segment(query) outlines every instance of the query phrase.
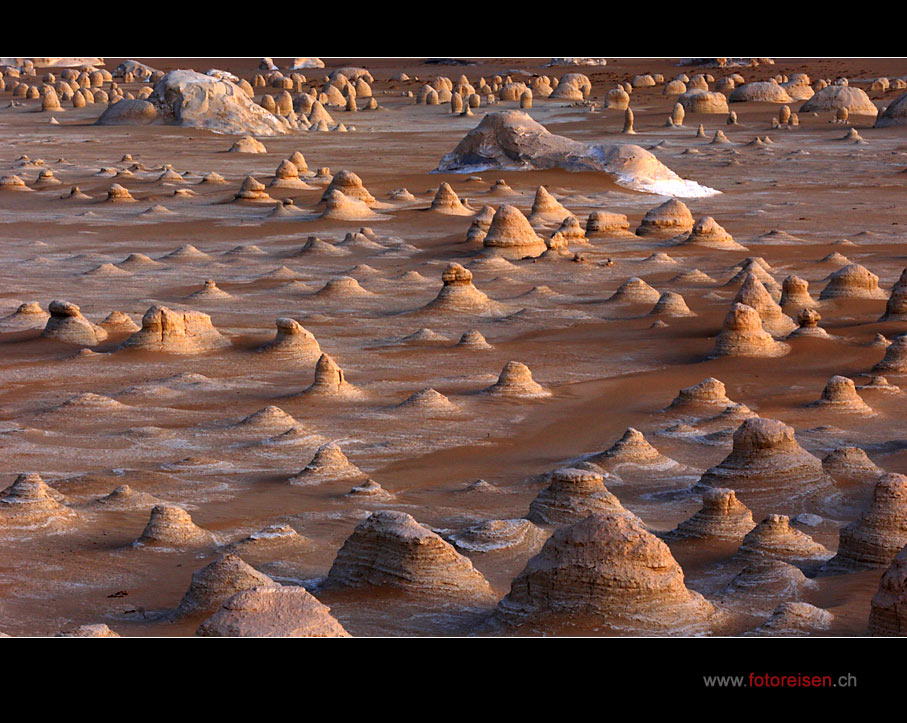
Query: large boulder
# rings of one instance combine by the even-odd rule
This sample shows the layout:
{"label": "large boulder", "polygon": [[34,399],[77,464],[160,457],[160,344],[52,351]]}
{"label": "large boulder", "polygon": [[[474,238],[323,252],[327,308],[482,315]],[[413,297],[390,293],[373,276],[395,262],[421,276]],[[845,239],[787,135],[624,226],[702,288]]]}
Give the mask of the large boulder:
{"label": "large boulder", "polygon": [[739,102],[758,102],[791,103],[793,99],[784,87],[776,83],[770,82],[755,82],[746,84],[734,89],[731,93],[728,99],[730,103]]}
{"label": "large boulder", "polygon": [[896,99],[879,115],[874,127],[903,126],[907,125],[907,92]]}
{"label": "large boulder", "polygon": [[598,171],[608,173],[617,184],[633,190],[683,197],[700,197],[716,195],[717,191],[694,182],[683,179],[664,165],[651,153],[634,144],[608,145],[583,143],[550,132],[524,112],[515,110],[489,113],[476,128],[469,132],[453,151],[442,157],[437,172],[470,173],[485,169],[524,170],[560,168],[572,171]]}
{"label": "large boulder", "polygon": [[109,105],[96,122],[97,125],[148,125],[159,119],[159,114],[155,105],[148,101],[137,99],[123,99]]}
{"label": "large boulder", "polygon": [[862,89],[850,86],[836,85],[831,85],[819,91],[802,105],[800,109],[801,114],[806,113],[832,111],[847,109],[850,115],[870,115],[875,117],[878,113],[878,109],[868,96]]}
{"label": "large boulder", "polygon": [[710,91],[699,89],[692,89],[682,93],[676,101],[681,104],[685,111],[692,113],[707,113],[724,114],[728,113],[728,103],[726,97],[721,92]]}
{"label": "large boulder", "polygon": [[289,131],[289,125],[283,120],[258,105],[237,85],[227,79],[206,75],[190,70],[174,70],[161,77],[147,101],[123,100],[109,107],[99,120],[99,124],[146,124],[157,120],[167,123],[225,134],[264,136],[282,135]]}
{"label": "large boulder", "polygon": [[112,72],[113,77],[124,78],[127,74],[131,74],[135,79],[144,81],[150,79],[156,74],[160,74],[161,71],[132,59],[127,59],[116,66]]}

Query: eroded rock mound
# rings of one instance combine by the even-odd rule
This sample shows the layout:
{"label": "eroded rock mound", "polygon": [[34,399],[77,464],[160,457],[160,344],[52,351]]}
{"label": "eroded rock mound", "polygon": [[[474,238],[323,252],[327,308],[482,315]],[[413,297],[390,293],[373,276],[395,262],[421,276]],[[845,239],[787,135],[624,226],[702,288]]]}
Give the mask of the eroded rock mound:
{"label": "eroded rock mound", "polygon": [[192,616],[213,613],[235,594],[241,591],[262,588],[278,589],[279,585],[270,578],[251,567],[235,554],[227,553],[219,557],[208,565],[196,571],[192,577],[192,581],[177,608],[176,616]]}
{"label": "eroded rock mound", "polygon": [[692,230],[694,223],[694,219],[686,204],[676,199],[671,199],[648,211],[643,218],[640,225],[636,230],[637,236],[652,236],[658,238],[671,238]]}
{"label": "eroded rock mound", "polygon": [[798,326],[787,338],[809,337],[831,339],[830,335],[818,324],[821,319],[819,312],[811,308],[803,308],[797,315],[796,319]]}
{"label": "eroded rock mound", "polygon": [[540,492],[530,505],[526,519],[541,525],[560,525],[571,524],[581,521],[594,512],[610,512],[633,516],[605,486],[602,475],[595,472],[572,468],[562,468],[551,473],[549,485]]}
{"label": "eroded rock mound", "polygon": [[733,90],[728,98],[729,102],[757,102],[790,103],[794,101],[784,87],[774,82],[751,82],[743,85]]}
{"label": "eroded rock mound", "polygon": [[274,339],[258,349],[258,351],[275,357],[307,361],[311,361],[320,357],[322,352],[318,343],[314,336],[294,319],[287,317],[281,317],[276,320],[276,334]]}
{"label": "eroded rock mound", "polygon": [[725,384],[712,376],[695,385],[681,389],[666,411],[679,412],[686,414],[714,413],[722,410],[735,403],[727,396]]}
{"label": "eroded rock mound", "polygon": [[6,332],[21,331],[31,329],[43,328],[50,317],[49,313],[42,308],[38,302],[30,302],[21,304],[12,314],[0,319],[0,331]]}
{"label": "eroded rock mound", "polygon": [[381,510],[373,513],[357,526],[338,553],[325,582],[325,587],[386,587],[399,589],[411,595],[437,597],[477,598],[487,600],[493,597],[493,591],[485,578],[473,566],[470,560],[460,554],[440,536],[419,524],[412,516],[402,512]]}
{"label": "eroded rock mound", "polygon": [[430,210],[449,215],[473,215],[474,211],[465,206],[457,194],[447,182],[441,184],[431,203]]}
{"label": "eroded rock mound", "polygon": [[899,335],[887,346],[883,359],[872,368],[872,372],[883,372],[891,374],[907,374],[907,335]]}
{"label": "eroded rock mound", "polygon": [[794,321],[783,313],[781,306],[776,302],[763,283],[755,274],[749,272],[735,297],[734,302],[746,305],[756,310],[761,319],[764,330],[775,336],[783,336],[788,334],[796,328]]}
{"label": "eroded rock mound", "polygon": [[819,400],[811,405],[815,407],[828,410],[866,415],[873,413],[871,408],[864,402],[857,392],[853,380],[843,376],[837,375],[829,379]]}
{"label": "eroded rock mound", "polygon": [[782,281],[782,295],[779,303],[781,307],[790,307],[796,310],[815,307],[816,303],[809,293],[809,288],[808,281],[800,277],[791,274]]}
{"label": "eroded rock mound", "polygon": [[197,354],[230,347],[230,341],[220,334],[212,324],[210,316],[199,311],[177,311],[164,306],[154,305],[147,310],[142,319],[142,328],[131,336],[123,343],[122,348],[177,354]]}
{"label": "eroded rock mound", "polygon": [[879,128],[883,127],[907,125],[907,94],[903,94],[893,101],[878,117],[874,127]]}
{"label": "eroded rock mound", "polygon": [[329,441],[317,449],[311,461],[295,476],[289,479],[290,484],[304,485],[321,483],[327,481],[364,477],[364,473],[357,466],[350,462],[337,443]]}
{"label": "eroded rock mound", "polygon": [[688,234],[680,237],[678,243],[696,245],[719,249],[734,250],[746,249],[745,247],[735,241],[730,233],[728,232],[710,216],[705,216],[696,222]]}
{"label": "eroded rock mound", "polygon": [[412,412],[426,416],[439,415],[445,415],[456,411],[457,407],[449,398],[432,388],[428,387],[416,392],[395,407],[397,410]]}
{"label": "eroded rock mound", "polygon": [[874,274],[860,264],[849,264],[831,275],[825,287],[820,294],[820,300],[840,298],[886,299],[886,294],[878,285],[879,277]]}
{"label": "eroded rock mound", "polygon": [[649,314],[652,316],[677,317],[685,317],[697,315],[689,309],[684,298],[681,294],[669,291],[664,291]]}
{"label": "eroded rock mound", "polygon": [[751,511],[737,499],[733,490],[720,488],[707,490],[703,494],[703,507],[688,519],[680,523],[676,528],[665,535],[666,539],[676,540],[693,538],[738,541],[743,539],[755,526]]}
{"label": "eroded rock mound", "polygon": [[785,515],[773,514],[767,517],[745,536],[736,556],[742,559],[775,559],[797,565],[828,559],[832,555],[824,546],[816,542],[807,534],[791,526],[789,517]]}
{"label": "eroded rock mound", "polygon": [[635,190],[685,197],[714,195],[714,190],[683,179],[665,166],[654,155],[635,145],[610,145],[588,144],[553,134],[523,111],[499,111],[487,114],[477,127],[468,133],[452,152],[442,158],[437,170],[441,172],[472,172],[490,168],[516,170],[559,168],[576,171],[602,171],[612,176],[617,184]]}
{"label": "eroded rock mound", "polygon": [[125,312],[113,311],[101,322],[101,326],[110,333],[117,334],[130,334],[141,329]]}
{"label": "eroded rock mound", "polygon": [[899,320],[900,321],[907,320],[907,269],[904,269],[901,274],[897,282],[893,285],[890,296],[887,303],[885,313],[879,318],[879,322]]}
{"label": "eroded rock mound", "polygon": [[586,230],[587,236],[601,236],[615,238],[636,236],[629,229],[629,222],[626,215],[622,214],[604,211],[592,211],[587,219]]}
{"label": "eroded rock mound", "polygon": [[450,541],[458,550],[471,554],[488,554],[500,552],[532,551],[537,552],[547,537],[546,533],[535,524],[526,519],[507,519],[505,520],[489,520],[457,532],[450,535]]}
{"label": "eroded rock mound", "polygon": [[124,98],[114,103],[110,103],[95,123],[99,125],[147,125],[159,120],[160,116],[158,109],[155,105],[147,100],[139,99],[128,99]]}
{"label": "eroded rock mound", "polygon": [[846,85],[832,84],[818,91],[800,107],[800,114],[819,112],[834,112],[839,110],[846,109],[849,115],[868,115],[876,118],[879,110],[862,89]]}
{"label": "eroded rock mound", "polygon": [[727,99],[723,93],[708,90],[700,88],[694,88],[682,92],[677,101],[685,111],[692,113],[724,114],[728,114],[728,106]]}
{"label": "eroded rock mound", "polygon": [[531,224],[535,224],[539,223],[558,224],[562,222],[571,215],[570,211],[565,208],[544,186],[538,186],[532,208],[528,219]]}
{"label": "eroded rock mound", "polygon": [[471,271],[456,263],[450,263],[445,269],[441,277],[443,286],[436,298],[423,308],[428,311],[442,311],[476,313],[481,313],[490,311],[497,306],[482,292],[477,289],[472,282],[473,276]]}
{"label": "eroded rock mound", "polygon": [[302,392],[306,395],[344,397],[353,398],[361,395],[361,391],[347,381],[343,371],[335,361],[327,353],[322,353],[315,367],[313,383]]}
{"label": "eroded rock mound", "polygon": [[855,482],[860,483],[870,481],[876,481],[885,471],[873,463],[864,450],[856,446],[837,447],[822,459],[823,469],[839,482]]}
{"label": "eroded rock mound", "polygon": [[783,602],[773,613],[769,620],[749,633],[751,635],[775,635],[788,637],[793,636],[807,635],[829,629],[835,617],[828,611],[804,602]]}
{"label": "eroded rock mound", "polygon": [[50,303],[49,308],[50,315],[41,336],[70,344],[82,346],[94,346],[106,340],[108,335],[105,329],[87,320],[81,313],[79,306],[71,302],[55,300]]}
{"label": "eroded rock mound", "polygon": [[124,484],[117,487],[110,493],[93,501],[92,506],[100,508],[122,510],[136,510],[147,509],[163,502],[153,495],[135,490],[128,485]]}
{"label": "eroded rock mound", "polygon": [[510,361],[505,364],[496,383],[483,391],[488,394],[511,397],[537,397],[550,396],[550,393],[544,387],[533,380],[531,371],[525,364],[514,361]]}
{"label": "eroded rock mound", "polygon": [[603,469],[611,470],[627,465],[652,469],[669,469],[677,466],[677,462],[663,455],[647,441],[643,433],[632,427],[628,427],[620,439],[605,451],[589,458],[589,462]]}
{"label": "eroded rock mound", "polygon": [[555,620],[584,619],[626,632],[687,634],[708,631],[715,610],[709,602],[685,586],[683,571],[672,556],[666,544],[644,529],[637,519],[612,512],[591,514],[583,521],[559,528],[513,582],[509,593],[498,606],[496,617],[506,623],[518,625]]}
{"label": "eroded rock mound", "polygon": [[225,548],[224,552],[232,552],[248,559],[252,559],[263,556],[270,560],[299,555],[310,545],[310,541],[298,533],[291,525],[275,523],[231,543]]}
{"label": "eroded rock mound", "polygon": [[47,485],[38,474],[20,474],[13,483],[0,494],[0,528],[38,528],[50,525],[59,526],[71,523],[78,515],[63,503],[64,499],[63,495]]}
{"label": "eroded rock mound", "polygon": [[829,568],[853,570],[884,567],[889,565],[897,554],[907,543],[907,477],[894,473],[888,473],[879,478],[875,485],[871,501],[858,520],[841,529],[837,555],[829,562]]}
{"label": "eroded rock mound", "polygon": [[881,579],[878,590],[872,599],[868,627],[868,634],[882,636],[907,636],[907,545],[896,556]]}
{"label": "eroded rock mound", "polygon": [[344,169],[335,174],[330,183],[325,190],[322,197],[322,202],[326,202],[333,191],[337,191],[341,193],[347,198],[362,202],[367,206],[371,207],[377,204],[377,200],[367,189],[364,185],[362,179],[354,172]]}
{"label": "eroded rock mound", "polygon": [[795,438],[793,428],[777,420],[754,417],[743,422],[733,435],[733,450],[720,464],[707,470],[700,479],[697,488],[732,488],[747,501],[776,497],[788,502],[805,497],[828,486],[830,481],[825,474],[820,460],[801,447]]}
{"label": "eroded rock mound", "polygon": [[722,592],[721,598],[725,601],[732,599],[749,608],[763,608],[781,601],[799,600],[804,592],[815,585],[804,574],[799,568],[784,561],[768,558],[753,559],[731,580]]}
{"label": "eroded rock mound", "polygon": [[292,416],[277,406],[269,405],[241,419],[234,427],[244,429],[255,431],[274,431],[278,430],[283,431],[297,427],[297,422]]}
{"label": "eroded rock mound", "polygon": [[750,306],[736,302],[725,318],[723,328],[716,340],[713,357],[729,356],[770,357],[782,356],[788,353],[790,348],[787,344],[775,341],[763,327],[762,320],[758,312]]}
{"label": "eroded rock mound", "polygon": [[197,635],[209,637],[351,637],[344,628],[330,613],[330,608],[324,605],[302,587],[285,586],[273,587],[267,586],[242,590],[226,600],[218,611],[198,628]]}
{"label": "eroded rock mound", "polygon": [[631,277],[621,284],[612,296],[607,299],[607,302],[613,304],[650,304],[657,303],[661,295],[658,290],[654,288],[642,279],[638,277]]}
{"label": "eroded rock mound", "polygon": [[457,343],[455,347],[475,350],[489,350],[494,348],[479,331],[475,329],[465,331]]}
{"label": "eroded rock mound", "polygon": [[525,256],[537,256],[546,249],[544,241],[535,233],[526,217],[516,207],[504,204],[498,208],[482,241],[484,248],[511,258],[521,258]]}
{"label": "eroded rock mound", "polygon": [[209,544],[213,542],[213,537],[211,533],[197,526],[192,520],[188,512],[184,509],[175,505],[165,504],[158,504],[152,509],[149,520],[141,535],[133,542],[133,546],[139,548],[178,549]]}

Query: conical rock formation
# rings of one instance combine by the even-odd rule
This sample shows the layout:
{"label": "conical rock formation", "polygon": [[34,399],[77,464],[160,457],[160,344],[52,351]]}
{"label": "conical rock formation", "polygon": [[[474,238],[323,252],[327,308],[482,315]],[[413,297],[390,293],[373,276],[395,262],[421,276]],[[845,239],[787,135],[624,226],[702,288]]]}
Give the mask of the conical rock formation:
{"label": "conical rock formation", "polygon": [[878,590],[871,600],[868,634],[878,636],[907,636],[907,545],[896,556],[880,581]]}
{"label": "conical rock formation", "polygon": [[610,512],[631,516],[630,512],[623,508],[619,501],[606,487],[600,474],[590,471],[571,468],[562,468],[551,473],[549,485],[538,494],[531,504],[526,518],[536,524],[557,526],[579,522],[594,512]]}
{"label": "conical rock formation", "polygon": [[501,621],[514,625],[543,623],[547,620],[587,620],[597,625],[606,625],[623,632],[688,634],[708,631],[715,612],[713,606],[701,596],[685,587],[683,572],[664,543],[642,527],[638,520],[616,513],[596,513],[575,524],[558,528],[540,551],[512,583],[510,592],[499,604],[496,615]]}
{"label": "conical rock formation", "polygon": [[888,473],[879,478],[875,485],[871,501],[859,519],[841,529],[837,554],[828,565],[830,569],[856,570],[888,566],[901,549],[907,544],[907,477],[894,473]]}
{"label": "conical rock formation", "polygon": [[509,361],[505,365],[500,374],[497,382],[483,391],[488,394],[509,397],[539,397],[550,396],[550,393],[544,387],[533,380],[531,372],[527,366],[519,362]]}
{"label": "conical rock formation", "polygon": [[694,385],[680,390],[677,396],[668,407],[666,411],[676,412],[690,415],[706,413],[715,413],[735,403],[727,397],[725,384],[712,376]]}
{"label": "conical rock formation", "polygon": [[688,208],[683,202],[676,199],[671,199],[648,211],[645,215],[636,231],[637,236],[648,236],[665,239],[674,237],[691,231],[694,225],[694,219]]}
{"label": "conical rock formation", "polygon": [[178,605],[176,612],[176,616],[193,616],[213,613],[238,592],[262,587],[275,589],[280,587],[270,578],[254,569],[237,556],[227,552],[208,565],[196,571],[192,577],[192,582]]}
{"label": "conical rock formation", "polygon": [[311,461],[295,476],[289,479],[290,484],[301,485],[317,484],[327,481],[352,479],[366,476],[357,466],[350,462],[336,442],[328,442],[317,449]]}
{"label": "conical rock formation", "polygon": [[410,595],[449,598],[474,598],[485,600],[493,599],[493,592],[487,581],[473,566],[471,562],[435,533],[422,526],[411,516],[401,511],[376,511],[359,524],[338,553],[325,582],[325,587],[385,587],[398,589]]}
{"label": "conical rock formation", "polygon": [[347,381],[343,371],[329,355],[322,353],[315,367],[313,383],[303,391],[303,395],[311,395],[329,397],[338,397],[355,398],[361,396],[361,391]]}
{"label": "conical rock formation", "polygon": [[189,548],[213,543],[213,537],[211,533],[195,525],[187,511],[175,505],[165,504],[159,504],[152,509],[149,520],[141,535],[133,543],[133,547],[140,548],[173,549]]}
{"label": "conical rock formation", "polygon": [[720,464],[707,470],[699,480],[698,488],[732,488],[745,502],[776,498],[791,502],[826,488],[831,484],[822,467],[821,461],[801,447],[795,438],[793,428],[777,420],[754,417],[743,422],[733,435],[733,450]]}
{"label": "conical rock formation", "polygon": [[788,353],[790,348],[787,344],[775,341],[763,327],[761,318],[756,310],[745,304],[735,303],[724,319],[723,328],[717,338],[712,356],[717,357],[729,356],[770,357],[782,356]]}
{"label": "conical rock formation", "polygon": [[820,560],[827,560],[832,554],[822,545],[814,541],[810,536],[791,526],[789,516],[773,514],[767,517],[745,536],[737,552],[738,559],[775,559],[797,565],[807,564]]}
{"label": "conical rock formation", "polygon": [[266,586],[242,590],[225,601],[220,609],[198,628],[197,635],[210,637],[350,637],[341,624],[330,614],[330,610],[302,587],[285,586],[271,587]]}
{"label": "conical rock formation", "polygon": [[38,528],[50,525],[59,526],[71,523],[76,520],[77,514],[63,503],[63,495],[47,485],[38,474],[20,474],[13,483],[0,494],[0,528]]}
{"label": "conical rock formation", "polygon": [[673,540],[688,539],[692,538],[734,541],[741,541],[755,526],[751,511],[737,499],[733,490],[717,488],[708,490],[703,493],[703,507],[690,518],[680,523],[676,528],[665,535],[666,539]]}
{"label": "conical rock formation", "polygon": [[534,231],[528,219],[515,206],[503,205],[497,209],[486,234],[483,240],[483,247],[508,258],[520,258],[528,256],[537,256],[545,250],[545,243]]}
{"label": "conical rock formation", "polygon": [[258,349],[259,352],[282,359],[291,359],[303,361],[312,361],[318,359],[322,354],[319,344],[313,335],[294,319],[286,317],[281,317],[276,320],[276,334],[274,339]]}
{"label": "conical rock formation", "polygon": [[829,379],[819,400],[815,402],[810,406],[825,410],[866,415],[873,414],[872,410],[862,399],[857,392],[853,380],[843,376],[837,375]]}

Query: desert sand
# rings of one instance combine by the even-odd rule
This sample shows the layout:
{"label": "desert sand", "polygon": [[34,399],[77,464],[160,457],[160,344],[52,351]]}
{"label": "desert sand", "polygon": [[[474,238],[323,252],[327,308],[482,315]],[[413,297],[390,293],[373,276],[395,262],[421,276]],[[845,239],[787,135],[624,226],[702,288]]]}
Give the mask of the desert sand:
{"label": "desert sand", "polygon": [[4,58],[0,60],[0,432],[4,464],[0,474],[0,633],[12,636],[448,636],[453,635],[842,636],[907,635],[907,394],[907,209],[907,61],[891,59],[661,59],[123,58]]}

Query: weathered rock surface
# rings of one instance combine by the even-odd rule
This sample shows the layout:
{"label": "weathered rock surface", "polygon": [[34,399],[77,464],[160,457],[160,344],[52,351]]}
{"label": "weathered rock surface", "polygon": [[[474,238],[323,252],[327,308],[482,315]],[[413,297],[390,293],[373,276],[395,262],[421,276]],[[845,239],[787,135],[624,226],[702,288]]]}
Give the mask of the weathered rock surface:
{"label": "weathered rock surface", "polygon": [[713,189],[683,179],[660,162],[655,156],[636,145],[610,145],[588,144],[550,133],[546,128],[521,111],[502,111],[487,114],[477,127],[468,133],[453,151],[442,158],[437,170],[441,172],[473,172],[489,168],[512,170],[559,168],[576,171],[602,171],[611,175],[617,184],[635,190],[684,197],[710,196],[716,193]]}
{"label": "weathered rock surface", "polygon": [[424,527],[407,513],[383,510],[375,512],[359,524],[338,553],[325,582],[325,587],[384,587],[395,588],[416,596],[490,599],[494,596],[490,585],[466,557],[461,555],[437,534]]}
{"label": "weathered rock surface", "polygon": [[636,633],[691,633],[708,631],[715,609],[706,599],[685,587],[683,572],[664,543],[646,530],[633,518],[614,512],[590,514],[584,521],[559,528],[513,582],[509,593],[499,604],[496,617],[506,623],[520,625],[551,620],[592,619],[596,624]]}
{"label": "weathered rock surface", "polygon": [[197,635],[209,637],[350,637],[341,624],[330,614],[330,610],[302,587],[280,586],[276,587],[259,587],[241,590],[224,602],[221,608],[198,628]]}
{"label": "weathered rock surface", "polygon": [[148,309],[142,319],[142,328],[131,336],[123,343],[122,348],[177,354],[194,354],[217,350],[230,346],[229,340],[222,336],[213,325],[209,315],[196,311],[177,311],[164,306],[155,305]]}

